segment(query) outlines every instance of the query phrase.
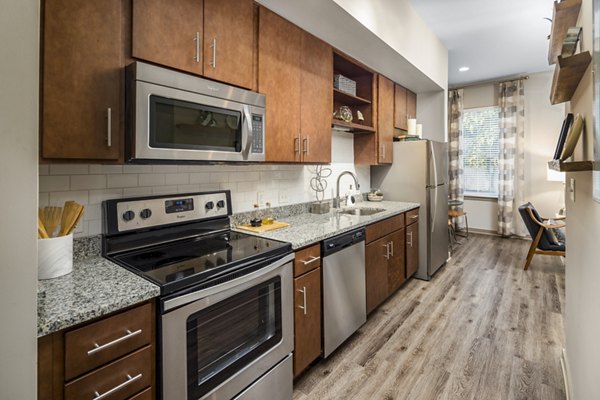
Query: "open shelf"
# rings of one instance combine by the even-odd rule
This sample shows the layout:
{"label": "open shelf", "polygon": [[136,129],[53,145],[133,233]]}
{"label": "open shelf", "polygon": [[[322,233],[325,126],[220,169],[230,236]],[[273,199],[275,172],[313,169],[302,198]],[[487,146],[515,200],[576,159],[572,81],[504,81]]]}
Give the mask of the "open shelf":
{"label": "open shelf", "polygon": [[370,105],[372,102],[369,100],[356,96],[350,94],[342,91],[338,89],[334,88],[334,101],[337,101],[341,103],[345,103],[349,105]]}
{"label": "open shelf", "polygon": [[563,43],[568,29],[576,26],[582,2],[582,0],[566,0],[559,2],[555,1],[550,38],[548,57],[549,66],[555,64],[558,56],[561,54]]}
{"label": "open shelf", "polygon": [[550,160],[548,164],[549,169],[556,171],[564,172],[589,171],[593,169],[593,161],[571,161],[571,162],[555,160]]}
{"label": "open shelf", "polygon": [[347,130],[348,132],[357,133],[375,133],[375,129],[373,127],[350,122],[346,122],[342,120],[334,119],[332,121],[332,126],[344,128],[343,130]]}
{"label": "open shelf", "polygon": [[558,56],[553,78],[550,96],[551,105],[558,104],[567,101],[571,99],[582,77],[592,60],[590,52],[586,51],[564,58]]}

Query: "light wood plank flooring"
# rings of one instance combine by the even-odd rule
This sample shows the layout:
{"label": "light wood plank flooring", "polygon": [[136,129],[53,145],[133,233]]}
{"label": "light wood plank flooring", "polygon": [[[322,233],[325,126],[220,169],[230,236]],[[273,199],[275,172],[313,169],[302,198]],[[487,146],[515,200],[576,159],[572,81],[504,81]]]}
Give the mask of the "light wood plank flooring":
{"label": "light wood plank flooring", "polygon": [[559,358],[564,342],[563,319],[564,295],[564,268],[559,257],[535,256],[529,271],[523,271],[523,265],[530,241],[472,234],[465,243],[457,247],[450,263],[438,272],[430,282],[412,279],[370,316],[366,324],[326,360],[321,361],[299,377],[294,386],[294,400],[317,399],[411,400],[450,399],[504,400],[511,399],[544,400],[565,399],[563,380]]}

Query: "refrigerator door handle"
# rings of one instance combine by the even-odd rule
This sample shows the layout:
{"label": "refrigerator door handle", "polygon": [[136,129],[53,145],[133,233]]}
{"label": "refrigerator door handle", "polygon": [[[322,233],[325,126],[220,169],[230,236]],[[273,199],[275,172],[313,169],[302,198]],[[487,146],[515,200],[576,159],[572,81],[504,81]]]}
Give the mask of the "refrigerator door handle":
{"label": "refrigerator door handle", "polygon": [[434,186],[438,186],[437,166],[436,163],[436,156],[434,148],[433,143],[432,141],[428,141],[429,146],[430,148],[431,160],[433,164],[434,177],[435,181],[431,186],[436,187]]}
{"label": "refrigerator door handle", "polygon": [[[431,219],[430,218],[431,224],[431,233],[434,233],[435,227],[435,220],[436,222],[438,204],[437,197],[438,197],[436,192],[433,196],[431,195],[434,193],[430,193],[430,200],[432,196],[434,199],[433,204],[430,204],[430,215],[431,213],[431,209],[433,209],[433,215]],[[437,187],[436,189],[433,189],[433,190],[437,191]],[[431,191],[432,189],[429,189]]]}

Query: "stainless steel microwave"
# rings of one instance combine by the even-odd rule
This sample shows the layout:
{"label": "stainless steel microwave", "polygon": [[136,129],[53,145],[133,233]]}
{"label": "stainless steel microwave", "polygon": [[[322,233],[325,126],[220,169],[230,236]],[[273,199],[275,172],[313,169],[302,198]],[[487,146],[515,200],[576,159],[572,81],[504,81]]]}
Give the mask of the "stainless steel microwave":
{"label": "stainless steel microwave", "polygon": [[127,161],[132,163],[179,162],[260,162],[265,160],[265,96],[257,93],[183,73],[139,62],[135,62],[127,68],[127,87],[126,98],[128,114],[127,121],[126,149]]}

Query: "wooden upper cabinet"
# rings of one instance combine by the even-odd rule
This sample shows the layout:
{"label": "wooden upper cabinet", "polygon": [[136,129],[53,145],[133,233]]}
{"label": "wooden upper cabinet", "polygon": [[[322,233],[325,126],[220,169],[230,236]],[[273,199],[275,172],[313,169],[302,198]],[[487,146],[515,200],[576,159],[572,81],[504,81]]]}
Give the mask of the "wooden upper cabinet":
{"label": "wooden upper cabinet", "polygon": [[331,163],[331,111],[333,100],[332,84],[333,68],[333,51],[331,46],[303,30],[302,34],[301,85],[300,122],[302,162]]}
{"label": "wooden upper cabinet", "polygon": [[132,53],[133,57],[172,67],[180,70],[198,74],[202,73],[203,8],[203,0],[175,0],[171,1],[155,0],[133,0],[133,22]]}
{"label": "wooden upper cabinet", "polygon": [[394,127],[403,130],[407,130],[407,89],[395,83],[394,88],[394,92],[395,97],[394,106]]}
{"label": "wooden upper cabinet", "polygon": [[258,69],[258,91],[266,96],[266,117],[265,121],[266,143],[266,161],[279,162],[301,161],[300,142],[300,104],[301,82],[300,66],[301,48],[301,30],[297,27],[266,8],[261,7],[259,11],[259,37],[258,50],[259,54]]}
{"label": "wooden upper cabinet", "polygon": [[321,268],[317,268],[299,277],[294,279],[294,364],[293,368],[295,377],[309,366],[312,361],[319,357],[322,351],[321,346],[321,311],[322,307],[321,300]]}
{"label": "wooden upper cabinet", "polygon": [[41,158],[46,159],[116,160],[121,157],[123,92],[123,49],[122,4],[121,0],[91,1],[61,0],[48,0],[44,2],[43,27],[41,138]]}
{"label": "wooden upper cabinet", "polygon": [[252,89],[254,81],[254,18],[254,6],[252,0],[204,0],[203,75],[209,78],[229,83],[237,86]]}
{"label": "wooden upper cabinet", "polygon": [[393,161],[392,147],[394,131],[394,83],[390,80],[379,74],[378,79],[378,122],[377,126],[378,152],[378,164],[391,164]]}
{"label": "wooden upper cabinet", "polygon": [[417,95],[413,92],[409,90],[406,90],[407,95],[406,104],[406,112],[407,118],[409,118],[413,119],[417,117]]}

